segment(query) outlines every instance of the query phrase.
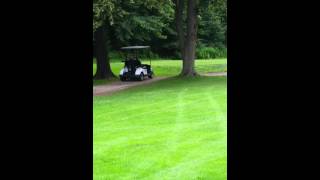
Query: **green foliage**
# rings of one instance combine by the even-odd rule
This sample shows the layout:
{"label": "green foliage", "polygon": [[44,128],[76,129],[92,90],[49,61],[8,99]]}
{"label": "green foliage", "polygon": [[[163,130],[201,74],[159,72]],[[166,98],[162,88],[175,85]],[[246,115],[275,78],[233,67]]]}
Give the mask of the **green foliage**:
{"label": "green foliage", "polygon": [[123,55],[118,51],[113,51],[109,52],[109,55],[110,59],[122,59],[123,57]]}
{"label": "green foliage", "polygon": [[174,13],[173,7],[173,3],[169,0],[117,0],[93,0],[93,32],[99,27],[105,23],[109,24],[115,33],[114,37],[118,40],[125,44],[129,41],[139,41],[150,40],[152,35],[158,38],[167,38],[162,32],[163,28],[167,26],[169,21],[172,21]]}
{"label": "green foliage", "polygon": [[226,19],[226,5],[227,1],[225,0],[218,0],[214,1],[209,1],[206,7],[202,6],[200,9],[199,16],[200,14],[199,24],[198,37],[199,43],[205,46],[212,47],[217,47],[221,48],[226,46],[226,32],[227,28]]}
{"label": "green foliage", "polygon": [[139,57],[141,57],[141,59],[159,59],[159,55],[155,53],[154,53],[151,51],[143,51],[145,52],[141,53]]}
{"label": "green foliage", "polygon": [[93,5],[94,19],[93,29],[94,31],[100,26],[104,23],[108,23],[114,34],[113,37],[117,39],[122,45],[126,45],[132,43],[136,43],[145,41],[149,41],[153,36],[157,38],[166,38],[165,34],[162,33],[163,29],[168,26],[168,22],[172,21],[174,17],[173,3],[169,0],[117,0],[95,0]]}
{"label": "green foliage", "polygon": [[[152,58],[181,58],[180,51],[178,47],[176,30],[174,18],[174,5],[172,0],[93,0],[93,10],[94,14],[93,19],[93,29],[95,32],[95,29],[104,23],[109,23],[109,28],[110,36],[108,37],[110,42],[109,50],[111,51],[118,50],[121,46],[134,45],[150,45],[152,49]],[[208,57],[212,58],[217,57],[226,57],[226,50],[227,12],[227,0],[201,0],[199,8],[198,37],[198,45],[197,56],[204,58]],[[111,53],[111,57],[117,57],[119,56]],[[185,22],[186,12],[183,18]]]}
{"label": "green foliage", "polygon": [[163,39],[167,37],[162,33],[163,28],[168,25],[162,21],[161,17],[155,16],[143,16],[138,15],[134,16],[129,16],[125,19],[119,23],[116,23],[115,26],[116,38],[120,41],[125,45],[130,45],[130,43],[134,43],[150,41],[152,37],[161,38]]}
{"label": "green foliage", "polygon": [[104,23],[107,21],[113,23],[113,14],[115,7],[115,0],[93,0],[93,32]]}
{"label": "green foliage", "polygon": [[196,49],[196,58],[202,59],[206,59],[221,58],[226,58],[227,56],[227,50],[226,48],[222,48],[206,47],[200,47]]}
{"label": "green foliage", "polygon": [[196,57],[198,58],[202,58],[207,59],[212,57],[216,57],[217,50],[214,48],[208,47],[205,47],[201,48],[197,48],[196,51]]}
{"label": "green foliage", "polygon": [[[226,0],[201,0],[200,3],[199,14],[198,39],[197,44],[198,50],[197,50],[199,58],[205,58],[226,57],[226,32],[227,28],[226,15]],[[151,45],[156,51],[160,57],[167,58],[181,58],[180,48],[178,48],[176,28],[175,25],[176,25],[174,21],[172,21],[169,27],[165,28],[164,32],[168,37],[165,39],[154,39]],[[184,22],[186,19],[186,13],[184,13]],[[204,50],[206,55],[201,56],[201,55]],[[205,50],[200,49],[205,48]],[[183,27],[184,29],[187,27]]]}

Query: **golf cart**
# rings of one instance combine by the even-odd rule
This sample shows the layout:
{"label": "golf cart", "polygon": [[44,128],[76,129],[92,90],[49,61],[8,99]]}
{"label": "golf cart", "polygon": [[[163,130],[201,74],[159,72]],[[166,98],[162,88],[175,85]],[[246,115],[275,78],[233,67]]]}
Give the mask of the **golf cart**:
{"label": "golf cart", "polygon": [[151,47],[149,46],[131,46],[127,47],[123,47],[120,49],[124,52],[125,56],[125,59],[121,62],[124,62],[124,66],[121,70],[119,76],[121,81],[132,80],[140,80],[140,81],[144,80],[144,78],[148,76],[151,79],[153,75],[153,71],[151,67],[151,58],[150,61],[150,65],[146,64],[142,64],[139,58],[138,57],[138,50],[141,50],[146,49]]}

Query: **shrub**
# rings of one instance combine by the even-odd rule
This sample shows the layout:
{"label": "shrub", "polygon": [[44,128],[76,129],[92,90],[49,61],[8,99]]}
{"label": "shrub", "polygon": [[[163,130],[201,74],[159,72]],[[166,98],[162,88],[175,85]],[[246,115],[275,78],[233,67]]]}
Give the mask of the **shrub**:
{"label": "shrub", "polygon": [[219,58],[223,58],[227,57],[227,50],[226,48],[222,48],[206,47],[198,47],[196,50],[196,58],[199,59],[210,59]]}

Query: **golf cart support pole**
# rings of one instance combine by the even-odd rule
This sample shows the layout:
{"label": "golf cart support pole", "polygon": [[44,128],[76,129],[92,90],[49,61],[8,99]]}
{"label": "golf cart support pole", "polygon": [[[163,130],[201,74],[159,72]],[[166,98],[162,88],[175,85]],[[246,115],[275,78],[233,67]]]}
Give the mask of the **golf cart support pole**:
{"label": "golf cart support pole", "polygon": [[150,63],[150,68],[151,66],[151,59],[150,54],[151,48],[148,54],[148,56]]}

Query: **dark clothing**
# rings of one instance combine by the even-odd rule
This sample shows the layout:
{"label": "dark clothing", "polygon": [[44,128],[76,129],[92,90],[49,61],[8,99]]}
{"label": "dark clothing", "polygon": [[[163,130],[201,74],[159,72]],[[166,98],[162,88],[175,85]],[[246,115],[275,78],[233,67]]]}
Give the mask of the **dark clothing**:
{"label": "dark clothing", "polygon": [[141,66],[141,62],[138,60],[127,60],[129,61],[125,61],[125,66],[132,70],[134,71],[132,72],[134,72],[136,68]]}

